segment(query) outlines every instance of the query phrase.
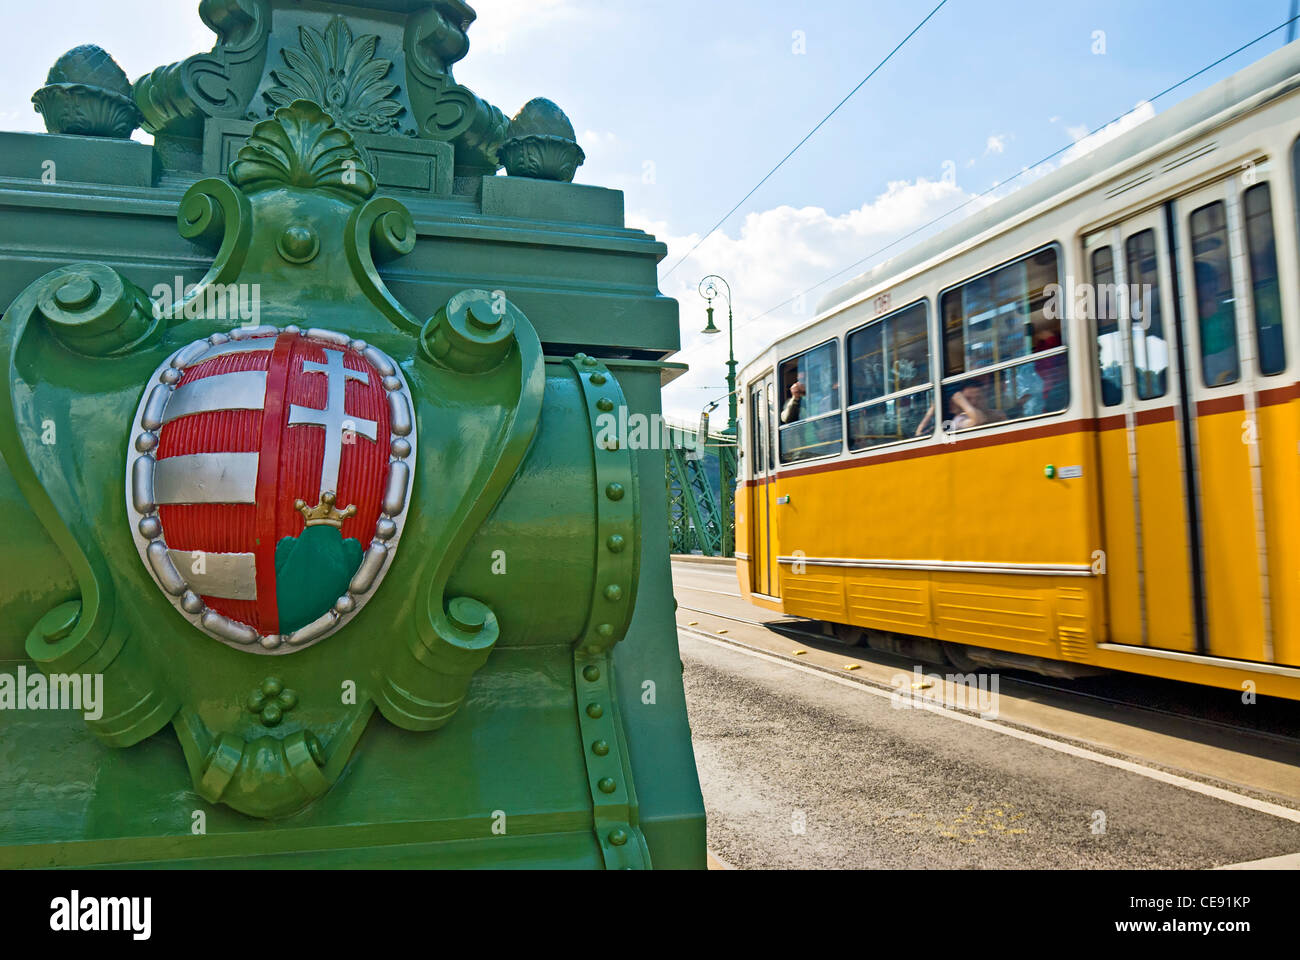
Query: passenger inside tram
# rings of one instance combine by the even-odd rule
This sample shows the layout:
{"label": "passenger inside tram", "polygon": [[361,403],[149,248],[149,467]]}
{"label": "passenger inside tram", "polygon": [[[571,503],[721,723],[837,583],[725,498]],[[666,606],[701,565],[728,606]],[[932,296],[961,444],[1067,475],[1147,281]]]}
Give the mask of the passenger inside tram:
{"label": "passenger inside tram", "polygon": [[779,446],[781,461],[785,463],[829,455],[838,452],[842,442],[840,410],[840,394],[836,343],[823,344],[781,364],[779,377],[783,395],[788,398],[780,410]]}
{"label": "passenger inside tram", "polygon": [[[973,427],[1007,420],[1008,416],[991,398],[992,389],[995,385],[990,383],[990,377],[981,377],[967,382],[954,389],[948,396],[948,404],[952,417],[942,425],[945,432]],[[920,437],[930,430],[934,414],[934,408],[932,404],[915,431]]]}
{"label": "passenger inside tram", "polygon": [[779,420],[783,423],[792,423],[801,419],[800,412],[803,398],[807,391],[802,375],[788,386],[789,397],[781,411]]}

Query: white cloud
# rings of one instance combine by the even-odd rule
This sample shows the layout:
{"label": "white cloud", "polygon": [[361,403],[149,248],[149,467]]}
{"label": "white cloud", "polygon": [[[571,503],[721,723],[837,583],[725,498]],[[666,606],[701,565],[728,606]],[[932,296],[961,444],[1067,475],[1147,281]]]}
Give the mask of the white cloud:
{"label": "white cloud", "polygon": [[[715,321],[724,334],[716,337],[704,337],[705,303],[696,290],[703,275],[714,272],[729,280],[734,298],[737,359],[741,367],[774,339],[813,319],[818,301],[836,285],[865,270],[867,263],[759,319],[753,318],[914,229],[954,209],[972,196],[951,182],[922,179],[891,182],[883,193],[860,208],[836,216],[819,207],[781,206],[745,217],[736,237],[720,231],[661,283],[664,294],[680,301],[682,324],[682,352],[671,359],[690,364],[691,370],[664,390],[665,413],[686,422],[694,422],[707,402],[725,396],[727,346],[725,301],[715,301]],[[667,223],[646,218],[630,212],[629,224],[650,231],[669,246],[665,269],[698,241],[699,235],[677,236]],[[923,238],[919,234],[887,252],[893,256]],[[725,425],[725,401],[714,415],[714,423]],[[934,228],[950,226],[956,216]],[[974,211],[969,206],[959,216]]]}
{"label": "white cloud", "polygon": [[1005,152],[1006,146],[1006,135],[997,134],[989,136],[986,144],[985,155],[992,154],[1001,154]]}

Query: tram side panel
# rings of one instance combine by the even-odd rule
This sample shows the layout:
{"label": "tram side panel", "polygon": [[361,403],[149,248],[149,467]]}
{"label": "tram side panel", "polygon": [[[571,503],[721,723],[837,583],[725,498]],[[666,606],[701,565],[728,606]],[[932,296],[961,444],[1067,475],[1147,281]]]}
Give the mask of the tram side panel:
{"label": "tram side panel", "polygon": [[1089,490],[1097,469],[1091,434],[1064,423],[994,435],[959,435],[954,444],[930,444],[914,450],[878,456],[865,463],[790,471],[779,479],[777,494],[790,500],[774,509],[783,552],[789,559],[782,566],[784,610],[795,615],[1057,659],[1088,661],[1091,643],[1103,628],[1099,580],[1091,568],[1101,538]]}
{"label": "tram side panel", "polygon": [[1300,385],[1261,391],[1258,424],[1268,551],[1271,607],[1275,663],[1300,667],[1300,538],[1296,534],[1300,529],[1300,421]]}

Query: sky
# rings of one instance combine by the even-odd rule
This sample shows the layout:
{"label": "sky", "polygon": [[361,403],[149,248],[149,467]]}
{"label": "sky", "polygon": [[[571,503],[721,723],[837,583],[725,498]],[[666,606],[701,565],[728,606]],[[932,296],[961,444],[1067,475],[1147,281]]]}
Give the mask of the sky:
{"label": "sky", "polygon": [[[725,397],[726,336],[706,338],[698,280],[713,272],[729,280],[734,298],[737,359],[742,365],[785,332],[809,320],[827,291],[923,238],[923,234],[880,254],[882,247],[992,189],[937,225],[941,228],[1264,56],[1286,42],[1284,29],[1152,104],[1151,97],[1289,18],[1291,0],[1093,0],[1085,4],[1032,0],[951,0],[759,190],[683,263],[678,261],[934,7],[939,0],[638,0],[470,0],[480,16],[470,30],[471,52],[456,68],[457,79],[510,115],[535,95],[556,100],[572,119],[588,158],[576,180],[625,191],[628,224],[654,233],[670,250],[660,269],[661,291],[681,303],[683,351],[676,357],[692,369],[664,391],[665,412],[692,424],[707,403]],[[7,82],[0,96],[0,130],[43,130],[29,99],[58,55],[79,43],[96,42],[113,54],[131,79],[213,45],[212,35],[197,17],[198,0],[4,0],[0,52]],[[1122,120],[1087,141],[1084,136],[1120,116]],[[1070,150],[1047,165],[1037,161],[1067,146]],[[816,284],[862,260],[832,283]]]}

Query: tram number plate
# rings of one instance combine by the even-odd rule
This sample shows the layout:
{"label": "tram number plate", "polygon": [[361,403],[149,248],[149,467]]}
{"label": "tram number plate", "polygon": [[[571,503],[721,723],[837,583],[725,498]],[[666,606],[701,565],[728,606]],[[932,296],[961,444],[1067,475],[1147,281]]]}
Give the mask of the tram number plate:
{"label": "tram number plate", "polygon": [[886,312],[890,309],[891,301],[891,293],[886,293],[875,298],[873,302],[875,315],[878,316]]}
{"label": "tram number plate", "polygon": [[1083,469],[1081,465],[1061,467],[1058,473],[1059,478],[1064,479],[1075,479],[1083,477]]}

